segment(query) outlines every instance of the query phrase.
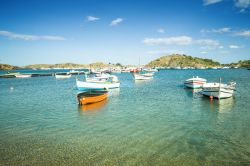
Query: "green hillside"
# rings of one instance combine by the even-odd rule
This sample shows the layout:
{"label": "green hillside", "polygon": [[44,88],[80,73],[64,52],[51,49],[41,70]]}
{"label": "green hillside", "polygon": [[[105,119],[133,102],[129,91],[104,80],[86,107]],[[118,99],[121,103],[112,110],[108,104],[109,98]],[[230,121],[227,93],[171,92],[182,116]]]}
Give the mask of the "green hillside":
{"label": "green hillside", "polygon": [[184,55],[174,54],[172,55],[164,56],[152,61],[145,66],[150,67],[217,67],[221,66],[219,62],[214,61],[210,59],[206,59],[195,57]]}
{"label": "green hillside", "polygon": [[0,70],[12,70],[19,69],[19,67],[6,64],[0,64]]}
{"label": "green hillside", "polygon": [[234,67],[238,67],[242,68],[240,67],[245,68],[250,68],[250,60],[241,60],[236,63],[227,64],[229,65],[227,66]]}

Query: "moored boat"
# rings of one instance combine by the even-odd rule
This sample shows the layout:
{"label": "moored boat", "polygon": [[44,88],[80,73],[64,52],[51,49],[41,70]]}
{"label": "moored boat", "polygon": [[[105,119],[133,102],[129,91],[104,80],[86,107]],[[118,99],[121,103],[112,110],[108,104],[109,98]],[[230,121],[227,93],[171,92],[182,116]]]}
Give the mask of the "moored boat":
{"label": "moored boat", "polygon": [[80,71],[72,69],[72,70],[69,71],[69,74],[73,75],[80,74]]}
{"label": "moored boat", "polygon": [[150,74],[152,73],[146,74],[138,74],[134,73],[134,76],[135,80],[148,80],[153,79],[153,75]]}
{"label": "moored boat", "polygon": [[32,76],[31,74],[22,74],[18,73],[20,74],[15,74],[15,77],[18,78],[28,78]]}
{"label": "moored boat", "polygon": [[79,109],[83,111],[97,111],[102,109],[107,103],[107,99],[104,99],[104,100],[94,103],[91,104],[79,105]]}
{"label": "moored boat", "polygon": [[95,74],[95,76],[91,77],[87,77],[87,75],[85,75],[86,81],[87,82],[98,82],[96,83],[103,82],[107,82],[110,77],[111,79],[112,75],[108,74],[100,73],[102,74]]}
{"label": "moored boat", "polygon": [[219,83],[215,82],[211,83],[207,83],[202,86],[202,91],[201,93],[206,96],[218,98],[219,99],[232,97],[235,90],[236,90],[235,85],[236,87],[236,83],[235,82],[231,82],[228,84],[222,84],[221,81]]}
{"label": "moored boat", "polygon": [[88,104],[95,103],[105,100],[108,96],[108,91],[106,90],[94,90],[90,91],[82,92],[77,95],[77,100],[78,98],[79,105],[84,105]]}
{"label": "moored boat", "polygon": [[155,68],[150,68],[148,69],[143,69],[143,71],[150,72],[157,72],[159,71]]}
{"label": "moored boat", "polygon": [[71,76],[72,75],[68,73],[64,74],[56,73],[55,76],[57,78],[70,78]]}
{"label": "moored boat", "polygon": [[196,88],[201,88],[203,84],[204,84],[208,81],[207,80],[203,78],[200,78],[197,76],[186,80],[184,83],[184,84],[186,87],[195,89]]}
{"label": "moored boat", "polygon": [[81,81],[77,79],[76,81],[76,85],[78,89],[79,90],[83,91],[88,90],[94,90],[109,89],[118,88],[120,87],[120,83],[117,79],[117,81],[110,80],[112,81],[98,82],[93,82]]}

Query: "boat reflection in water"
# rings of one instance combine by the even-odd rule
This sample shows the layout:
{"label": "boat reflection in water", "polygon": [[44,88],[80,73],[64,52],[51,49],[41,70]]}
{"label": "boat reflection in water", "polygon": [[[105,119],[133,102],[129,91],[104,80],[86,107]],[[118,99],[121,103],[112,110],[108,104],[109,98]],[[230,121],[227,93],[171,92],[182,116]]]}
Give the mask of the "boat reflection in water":
{"label": "boat reflection in water", "polygon": [[215,99],[211,100],[210,98],[210,108],[212,111],[216,111],[221,114],[222,114],[226,113],[224,114],[231,112],[231,111],[233,108],[235,101],[234,97],[230,97],[232,98],[222,99],[218,99],[220,100]]}
{"label": "boat reflection in water", "polygon": [[233,97],[230,98],[218,100],[218,109],[219,113],[227,113],[231,111],[234,105],[235,101]]}
{"label": "boat reflection in water", "polygon": [[195,89],[185,88],[186,93],[188,97],[197,98],[203,97],[203,95],[201,93],[202,89]]}
{"label": "boat reflection in water", "polygon": [[109,91],[109,97],[118,97],[120,93],[120,88],[114,88],[116,89],[111,89],[107,90]]}
{"label": "boat reflection in water", "polygon": [[107,103],[108,100],[106,99],[104,100],[102,100],[102,101],[90,104],[83,105],[79,105],[79,110],[84,111],[98,111],[103,109]]}
{"label": "boat reflection in water", "polygon": [[135,84],[138,85],[146,85],[144,84],[149,83],[153,81],[153,79],[149,79],[147,80],[134,80]]}

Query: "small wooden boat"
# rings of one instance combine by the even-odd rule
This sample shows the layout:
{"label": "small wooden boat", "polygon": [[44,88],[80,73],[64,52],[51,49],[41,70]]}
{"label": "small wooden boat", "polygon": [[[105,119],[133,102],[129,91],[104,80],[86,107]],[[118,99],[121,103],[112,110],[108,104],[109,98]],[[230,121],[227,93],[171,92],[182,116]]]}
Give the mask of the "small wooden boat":
{"label": "small wooden boat", "polygon": [[56,73],[55,76],[57,78],[70,78],[71,76],[72,75],[68,73],[64,74]]}
{"label": "small wooden boat", "polygon": [[184,84],[186,87],[195,89],[196,88],[201,88],[203,84],[204,84],[208,81],[206,79],[200,78],[197,76],[186,80],[184,83]]}
{"label": "small wooden boat", "polygon": [[135,80],[148,80],[153,79],[153,75],[141,74],[135,74],[134,72],[134,76]]}
{"label": "small wooden boat", "polygon": [[28,78],[32,76],[31,74],[15,74],[15,77],[18,78]]}
{"label": "small wooden boat", "polygon": [[87,82],[76,80],[76,83],[78,90],[84,91],[89,90],[98,90],[107,89],[118,88],[120,87],[120,83],[118,82],[104,82],[100,83],[92,82]]}
{"label": "small wooden boat", "polygon": [[236,87],[235,89],[236,84],[235,82],[231,82],[228,84],[222,84],[220,79],[220,81],[219,83],[213,82],[215,83],[208,83],[204,84],[202,88],[202,92],[201,92],[203,95],[211,97],[211,98],[214,97],[219,99],[232,97],[233,94],[236,89]]}
{"label": "small wooden boat", "polygon": [[78,89],[79,90],[83,91],[90,90],[98,90],[109,89],[118,88],[120,87],[120,83],[117,77],[113,75],[109,75],[109,78],[107,79],[99,79],[101,80],[96,79],[92,79],[88,80],[86,78],[86,81],[81,81],[77,79],[76,80],[76,85]]}
{"label": "small wooden boat", "polygon": [[106,90],[93,90],[91,91],[87,91],[79,93],[77,96],[78,101],[80,105],[82,105],[94,103],[99,102],[105,100],[108,96],[108,91]]}
{"label": "small wooden boat", "polygon": [[95,76],[89,77],[88,78],[86,74],[85,76],[86,82],[93,82],[100,83],[107,82],[107,80],[112,76],[110,74],[106,74],[102,73],[100,74],[95,74]]}

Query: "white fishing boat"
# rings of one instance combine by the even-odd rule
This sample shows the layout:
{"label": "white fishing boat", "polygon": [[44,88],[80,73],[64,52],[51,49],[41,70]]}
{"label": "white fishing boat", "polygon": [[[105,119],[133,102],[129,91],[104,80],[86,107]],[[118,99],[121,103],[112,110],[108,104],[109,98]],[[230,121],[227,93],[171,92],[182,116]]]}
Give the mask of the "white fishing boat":
{"label": "white fishing boat", "polygon": [[84,91],[89,90],[93,90],[108,89],[119,88],[120,86],[120,82],[88,82],[84,81],[76,80],[76,83],[78,90]]}
{"label": "white fishing boat", "polygon": [[15,77],[18,78],[28,78],[32,76],[31,74],[15,74]]}
{"label": "white fishing boat", "polygon": [[135,80],[148,80],[153,79],[153,75],[147,75],[143,74],[145,75],[141,74],[138,74],[134,73],[134,76]]}
{"label": "white fishing boat", "polygon": [[80,72],[76,70],[73,69],[69,71],[69,74],[79,74]]}
{"label": "white fishing boat", "polygon": [[201,88],[203,84],[204,84],[208,81],[207,80],[203,78],[200,78],[197,76],[186,80],[184,83],[184,84],[186,87],[195,89],[196,88]]}
{"label": "white fishing boat", "polygon": [[202,92],[201,93],[206,96],[208,96],[212,98],[214,97],[219,99],[232,97],[233,94],[236,89],[236,87],[235,89],[236,84],[235,82],[231,82],[228,84],[222,84],[221,81],[219,83],[215,82],[211,83],[207,83],[203,85],[202,90]]}
{"label": "white fishing boat", "polygon": [[88,90],[92,90],[109,89],[118,88],[120,87],[120,83],[117,77],[113,75],[110,75],[109,78],[104,81],[100,80],[102,81],[92,81],[94,80],[90,81],[84,81],[76,80],[76,83],[77,89],[83,91]]}
{"label": "white fishing boat", "polygon": [[98,83],[109,82],[119,82],[118,78],[114,75],[107,74],[101,73],[103,74],[97,74],[93,77],[87,77],[85,74],[86,78],[85,76],[86,79],[86,82],[94,82]]}
{"label": "white fishing boat", "polygon": [[55,76],[55,78],[59,79],[66,78],[70,78],[71,76],[71,74],[67,73],[66,74],[62,74],[58,73],[60,74],[56,73]]}
{"label": "white fishing boat", "polygon": [[150,68],[148,69],[143,69],[143,71],[150,72],[158,72],[158,70],[154,68]]}
{"label": "white fishing boat", "polygon": [[155,72],[148,72],[150,73],[139,74],[146,77],[153,77],[154,73]]}

